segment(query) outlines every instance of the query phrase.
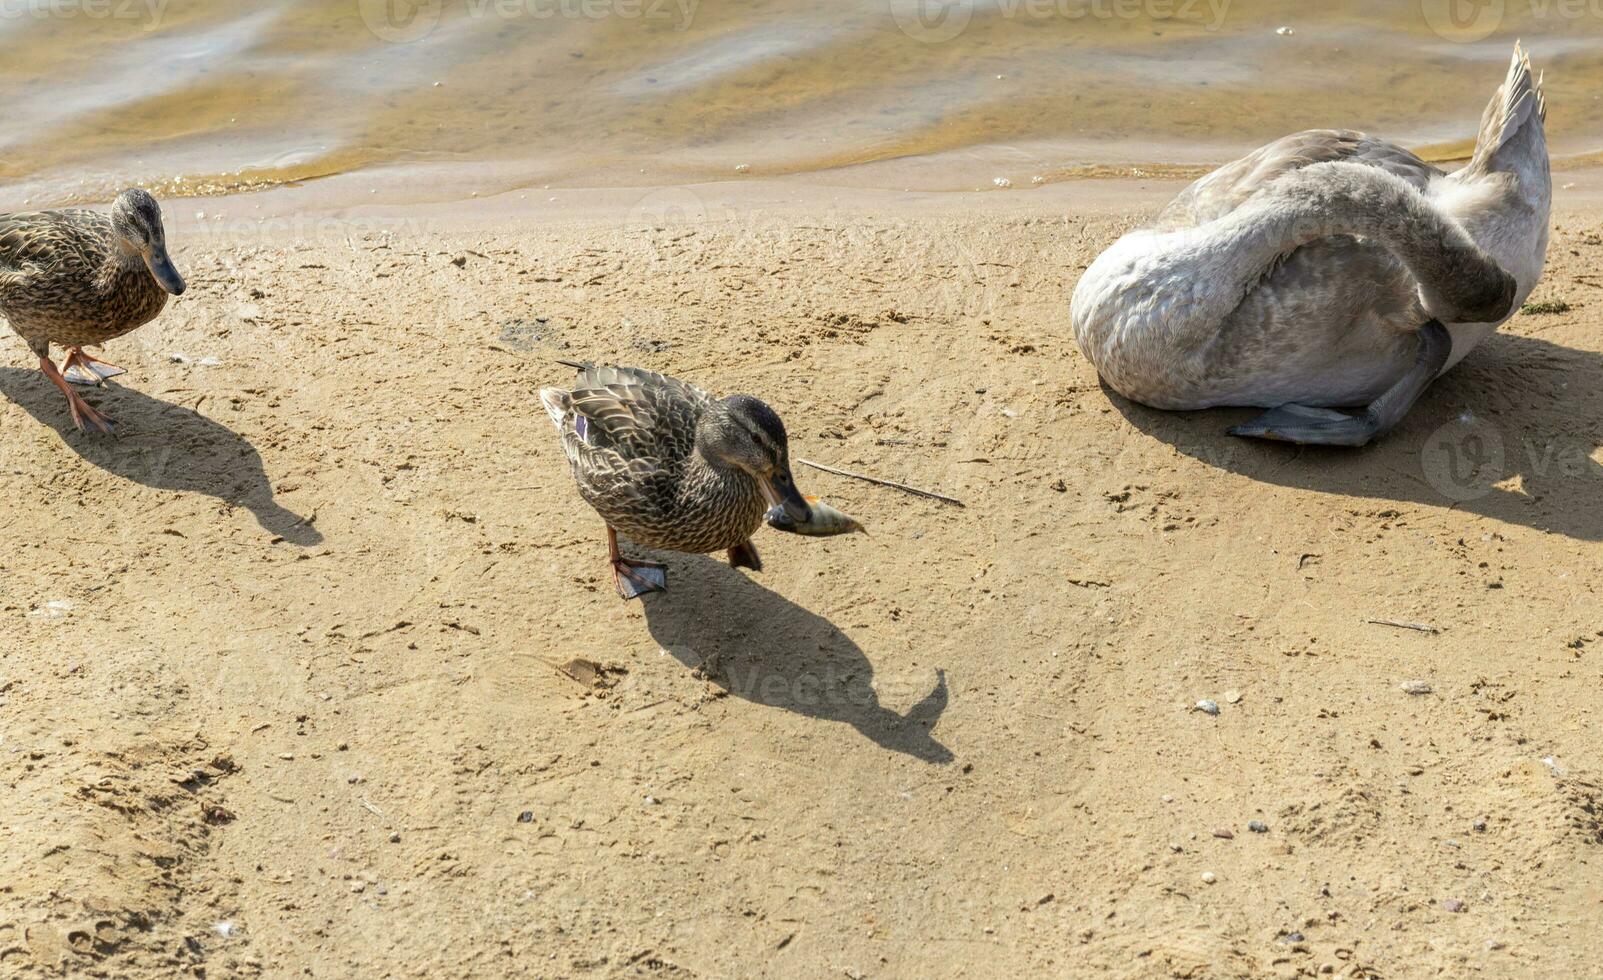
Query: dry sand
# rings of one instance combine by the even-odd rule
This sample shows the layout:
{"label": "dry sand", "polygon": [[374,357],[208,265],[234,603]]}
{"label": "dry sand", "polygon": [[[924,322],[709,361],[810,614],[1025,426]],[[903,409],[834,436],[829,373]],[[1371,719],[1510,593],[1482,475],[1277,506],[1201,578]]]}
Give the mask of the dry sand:
{"label": "dry sand", "polygon": [[[64,404],[13,342],[0,370],[0,528],[0,975],[153,977],[1053,976],[1586,975],[1603,958],[1603,615],[1595,590],[1603,528],[1602,205],[1568,197],[1538,300],[1566,300],[1568,311],[1521,316],[1432,390],[1397,434],[1364,452],[1306,451],[1223,436],[1244,410],[1165,415],[1109,396],[1071,342],[1065,308],[1079,269],[1176,185],[1115,183],[943,197],[700,189],[617,196],[543,220],[513,205],[344,215],[268,233],[173,231],[192,290],[155,323],[105,352],[131,372],[91,398],[124,425],[115,443],[70,433]],[[873,536],[819,541],[760,534],[767,570],[747,575],[710,558],[672,557],[670,594],[625,604],[611,592],[599,522],[579,502],[534,389],[566,378],[556,356],[617,359],[764,396],[786,417],[798,455],[946,491],[968,501],[963,511],[803,469],[803,486],[868,522]],[[1437,634],[1370,623],[1370,618],[1431,625]]]}

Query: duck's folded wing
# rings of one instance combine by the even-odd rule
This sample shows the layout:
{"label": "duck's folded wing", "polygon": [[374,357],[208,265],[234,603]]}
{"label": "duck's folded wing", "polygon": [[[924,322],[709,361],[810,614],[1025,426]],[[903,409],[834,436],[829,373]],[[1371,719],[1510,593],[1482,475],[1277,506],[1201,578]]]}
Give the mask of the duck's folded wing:
{"label": "duck's folded wing", "polygon": [[43,270],[52,270],[67,278],[79,277],[99,267],[104,258],[110,224],[108,219],[96,212],[74,210],[67,212],[29,212],[0,214],[0,275],[11,286],[25,284],[25,277]]}
{"label": "duck's folded wing", "polygon": [[655,457],[627,457],[610,447],[600,447],[588,444],[574,431],[564,433],[564,447],[575,469],[575,474],[585,494],[594,501],[620,501],[651,494],[668,475]]}
{"label": "duck's folded wing", "polygon": [[578,386],[571,393],[572,410],[585,420],[585,441],[593,447],[613,449],[625,459],[677,460],[689,455],[694,446],[697,425],[709,396],[695,387],[656,373],[627,368],[593,367],[582,372]]}
{"label": "duck's folded wing", "polygon": [[1152,226],[1163,230],[1195,227],[1233,212],[1250,198],[1286,174],[1319,162],[1349,162],[1374,166],[1405,180],[1420,190],[1425,190],[1433,178],[1443,176],[1443,172],[1401,146],[1357,132],[1342,130],[1312,130],[1286,136],[1197,180],[1157,216]]}
{"label": "duck's folded wing", "polygon": [[0,274],[9,273],[15,275],[39,261],[48,249],[47,242],[49,227],[42,215],[29,213],[0,215]]}

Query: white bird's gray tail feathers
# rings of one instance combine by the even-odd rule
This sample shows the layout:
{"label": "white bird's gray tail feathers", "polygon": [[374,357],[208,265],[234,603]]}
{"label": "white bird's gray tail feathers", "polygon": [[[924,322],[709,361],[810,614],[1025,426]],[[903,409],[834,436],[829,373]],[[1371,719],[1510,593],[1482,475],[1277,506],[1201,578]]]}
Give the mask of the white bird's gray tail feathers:
{"label": "white bird's gray tail feathers", "polygon": [[1513,141],[1529,126],[1534,126],[1538,134],[1545,120],[1546,108],[1540,77],[1533,77],[1529,56],[1521,43],[1516,42],[1508,74],[1504,82],[1485,110],[1472,160],[1465,169],[1473,173],[1490,173],[1498,168],[1495,158],[1499,150]]}

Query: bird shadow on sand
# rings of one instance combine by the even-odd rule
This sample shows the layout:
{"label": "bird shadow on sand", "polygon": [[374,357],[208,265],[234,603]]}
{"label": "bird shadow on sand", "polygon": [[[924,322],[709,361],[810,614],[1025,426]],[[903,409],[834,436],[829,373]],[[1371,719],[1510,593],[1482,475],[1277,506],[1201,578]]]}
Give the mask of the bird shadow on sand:
{"label": "bird shadow on sand", "polygon": [[738,698],[820,720],[844,722],[883,748],[931,763],[951,763],[954,754],[930,734],[948,704],[949,694],[944,671],[938,671],[935,687],[902,716],[880,704],[879,695],[888,685],[874,683],[874,668],[862,650],[832,623],[764,587],[724,563],[702,556],[670,555],[670,592],[646,594],[642,599],[650,632],[657,643],[688,667],[697,668],[714,658],[713,680]]}
{"label": "bird shadow on sand", "polygon": [[1489,338],[1461,364],[1435,382],[1396,430],[1362,449],[1299,446],[1232,437],[1224,429],[1257,416],[1258,409],[1222,409],[1171,413],[1141,406],[1104,387],[1111,402],[1136,429],[1204,463],[1266,483],[1327,493],[1456,509],[1500,521],[1590,541],[1603,540],[1603,467],[1596,458],[1603,439],[1603,364],[1596,355],[1535,338],[1499,334]]}
{"label": "bird shadow on sand", "polygon": [[322,542],[323,536],[304,518],[277,504],[260,455],[246,438],[192,410],[116,385],[86,392],[86,398],[117,421],[119,437],[80,433],[74,428],[64,396],[39,371],[0,367],[0,395],[23,408],[37,421],[59,433],[64,443],[83,459],[113,474],[151,488],[203,494],[251,511],[263,529],[292,544],[307,548]]}

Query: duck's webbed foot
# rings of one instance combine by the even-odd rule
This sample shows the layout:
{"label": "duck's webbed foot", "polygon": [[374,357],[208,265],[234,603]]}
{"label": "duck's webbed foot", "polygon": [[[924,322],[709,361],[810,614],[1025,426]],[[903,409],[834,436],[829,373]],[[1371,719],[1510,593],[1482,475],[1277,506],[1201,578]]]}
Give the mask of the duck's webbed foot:
{"label": "duck's webbed foot", "polygon": [[123,368],[95,358],[85,352],[82,347],[74,347],[69,349],[68,355],[63,364],[63,375],[67,381],[77,385],[94,386],[108,379],[127,373]]}
{"label": "duck's webbed foot", "polygon": [[616,587],[619,594],[625,600],[633,599],[650,592],[667,592],[666,565],[661,563],[626,559],[619,557],[612,562]]}
{"label": "duck's webbed foot", "polygon": [[666,565],[656,562],[624,558],[618,546],[616,530],[608,526],[609,556],[618,593],[626,601],[651,592],[667,592]]}
{"label": "duck's webbed foot", "polygon": [[1362,446],[1395,428],[1446,364],[1451,352],[1451,337],[1439,321],[1431,320],[1419,328],[1420,347],[1414,364],[1405,376],[1357,415],[1349,415],[1328,409],[1289,404],[1272,409],[1251,422],[1228,429],[1230,435],[1285,441],[1309,445]]}

